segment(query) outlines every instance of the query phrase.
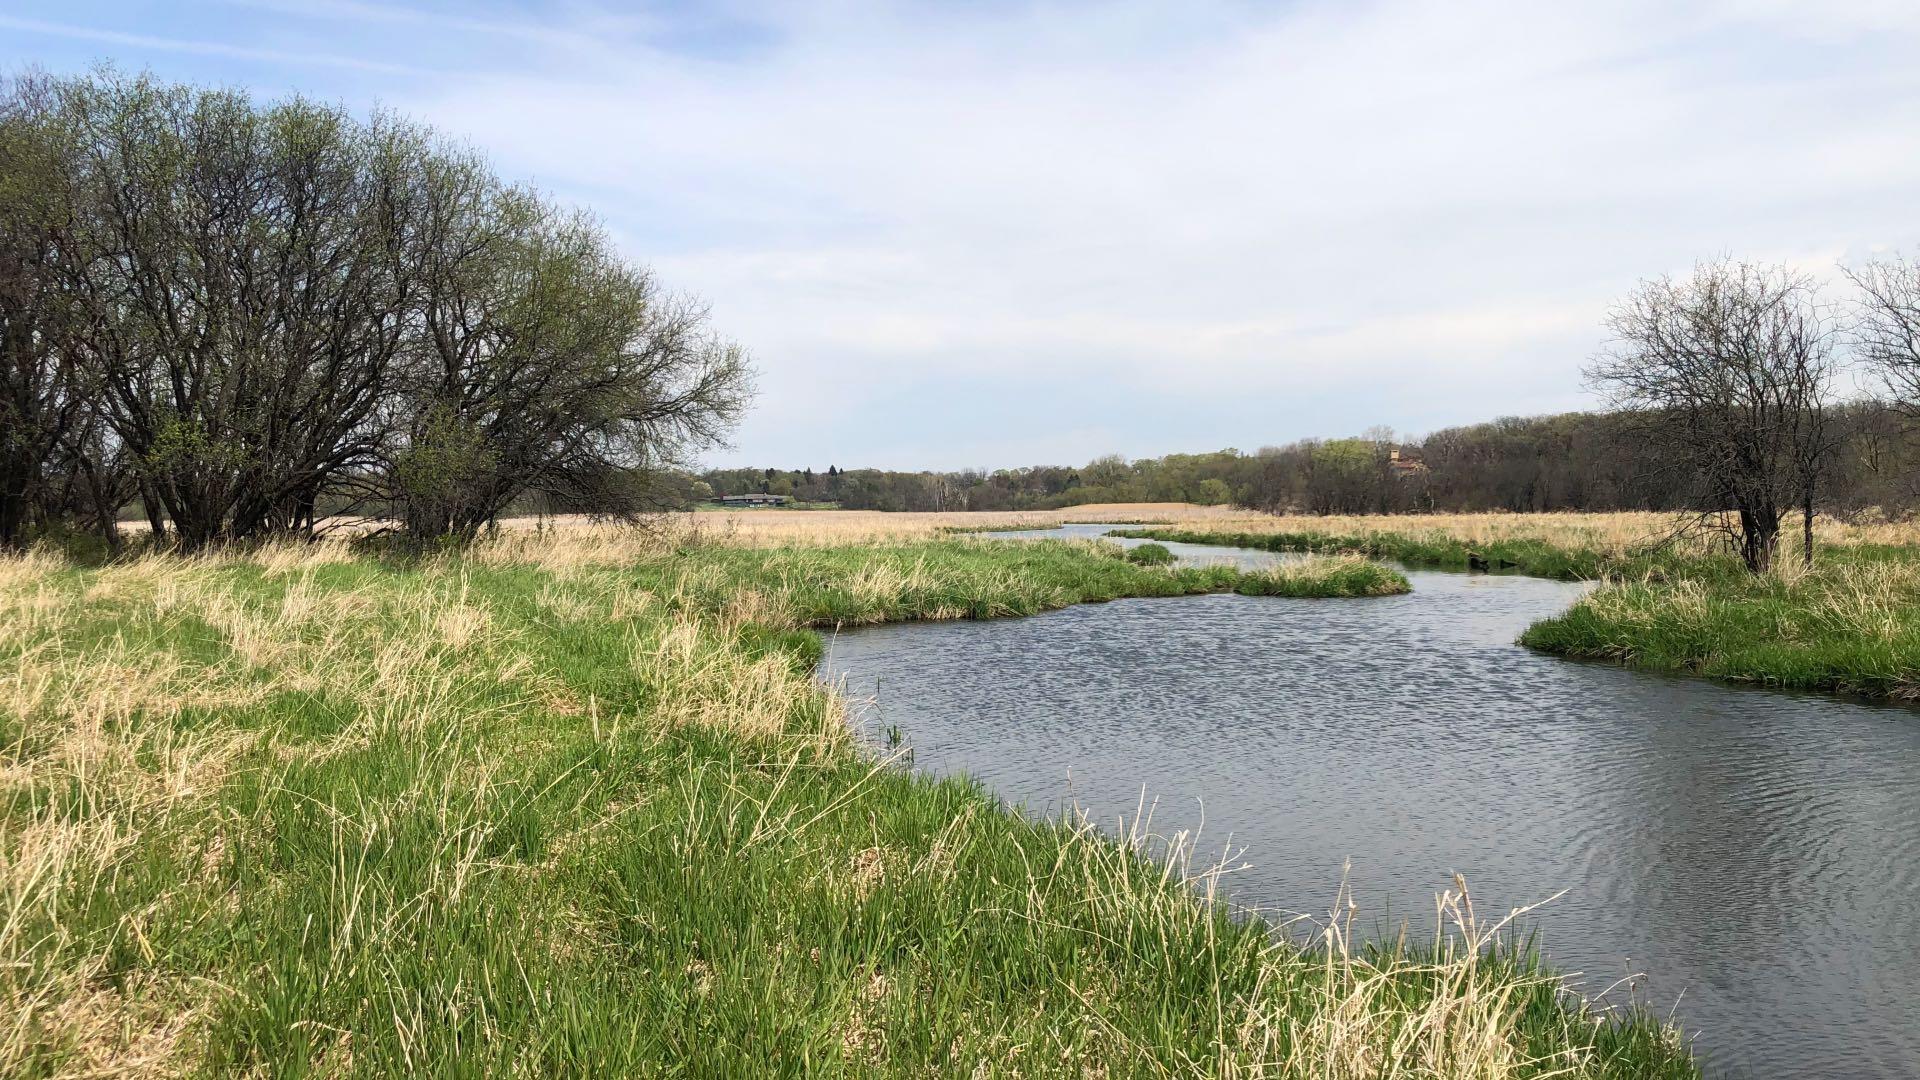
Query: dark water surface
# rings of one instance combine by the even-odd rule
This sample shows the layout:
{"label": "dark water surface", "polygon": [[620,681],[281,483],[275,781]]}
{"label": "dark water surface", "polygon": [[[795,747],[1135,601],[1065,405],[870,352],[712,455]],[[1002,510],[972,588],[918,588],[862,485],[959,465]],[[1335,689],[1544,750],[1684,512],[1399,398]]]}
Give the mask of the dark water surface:
{"label": "dark water surface", "polygon": [[[1009,801],[1041,811],[1077,803],[1107,823],[1155,799],[1154,832],[1204,826],[1200,849],[1243,848],[1250,867],[1228,878],[1234,900],[1271,911],[1324,914],[1348,864],[1361,925],[1432,927],[1432,893],[1464,873],[1483,913],[1567,893],[1535,917],[1548,955],[1592,994],[1636,972],[1643,1000],[1677,1013],[1716,1075],[1770,1077],[1920,1077],[1920,711],[1657,676],[1539,656],[1512,644],[1525,625],[1566,608],[1582,586],[1517,576],[1412,572],[1413,595],[1353,601],[1222,596],[1115,601],[1016,620],[895,625],[841,633],[830,640],[824,674],[845,681],[871,731],[897,724],[922,769],[973,774]],[[1284,555],[1168,544],[1184,559],[1258,565]],[[1107,525],[1034,534],[1093,537]]]}

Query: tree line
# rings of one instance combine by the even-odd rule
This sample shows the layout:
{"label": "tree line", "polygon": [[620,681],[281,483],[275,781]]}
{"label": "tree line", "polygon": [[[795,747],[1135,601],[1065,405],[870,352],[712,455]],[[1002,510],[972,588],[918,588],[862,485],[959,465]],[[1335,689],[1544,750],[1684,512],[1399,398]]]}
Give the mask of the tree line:
{"label": "tree line", "polygon": [[188,548],[279,535],[310,535],[330,513],[375,515],[418,539],[470,537],[518,502],[626,519],[659,505],[661,482],[729,433],[752,396],[752,372],[742,348],[715,333],[701,303],[665,292],[648,271],[624,260],[594,218],[499,177],[482,155],[391,113],[358,120],[342,108],[296,97],[258,105],[238,91],[200,89],[107,71],[72,79],[33,74],[0,83],[0,547],[77,529],[115,543],[121,511],[137,505],[156,538]]}
{"label": "tree line", "polygon": [[[1384,428],[1349,438],[1303,440],[1283,446],[1135,460],[1106,456],[1081,466],[947,472],[712,470],[699,478],[716,495],[765,491],[862,510],[1045,510],[1087,503],[1169,501],[1236,505],[1260,511],[1341,514],[1452,511],[1656,510],[1677,512],[1686,527],[1717,532],[1756,572],[1769,567],[1792,517],[1809,536],[1816,513],[1910,515],[1920,504],[1920,263],[1891,257],[1842,271],[1853,288],[1845,303],[1829,300],[1823,282],[1790,268],[1722,260],[1699,265],[1690,276],[1644,281],[1608,313],[1609,342],[1586,368],[1587,379],[1609,407],[1603,411],[1497,420],[1400,440]],[[1861,375],[1867,393],[1845,385],[1848,373]]]}
{"label": "tree line", "polygon": [[[1234,506],[1271,513],[1351,514],[1428,512],[1683,511],[1701,505],[1694,476],[1672,468],[1668,448],[1642,438],[1638,420],[1612,412],[1585,412],[1533,417],[1510,417],[1402,438],[1382,428],[1348,438],[1306,439],[1280,446],[1131,460],[1109,455],[1084,465],[950,471],[715,469],[698,474],[693,498],[764,492],[851,509],[898,511],[1056,509],[1091,503],[1172,501]],[[1888,403],[1865,400],[1836,404],[1825,415],[1836,445],[1821,491],[1821,509],[1847,518],[1875,512],[1901,517],[1920,509],[1920,430]]]}

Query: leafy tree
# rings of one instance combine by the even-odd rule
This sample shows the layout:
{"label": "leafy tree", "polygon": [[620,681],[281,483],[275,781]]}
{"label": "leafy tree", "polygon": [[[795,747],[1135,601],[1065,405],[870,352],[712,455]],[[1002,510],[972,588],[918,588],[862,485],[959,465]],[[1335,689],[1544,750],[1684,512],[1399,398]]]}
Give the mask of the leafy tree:
{"label": "leafy tree", "polygon": [[537,497],[553,508],[624,519],[682,495],[662,478],[731,431],[753,390],[745,353],[712,332],[702,305],[664,292],[647,272],[623,262],[595,221],[501,182],[483,160],[391,115],[358,121],[343,109],[294,98],[260,107],[239,92],[203,90],[108,72],[78,79],[16,79],[0,93],[0,486],[0,543],[17,543],[31,513],[71,515],[82,504],[110,531],[115,510],[137,492],[157,535],[169,530],[183,546],[314,530],[321,507],[390,506],[413,533],[469,537],[511,505]]}

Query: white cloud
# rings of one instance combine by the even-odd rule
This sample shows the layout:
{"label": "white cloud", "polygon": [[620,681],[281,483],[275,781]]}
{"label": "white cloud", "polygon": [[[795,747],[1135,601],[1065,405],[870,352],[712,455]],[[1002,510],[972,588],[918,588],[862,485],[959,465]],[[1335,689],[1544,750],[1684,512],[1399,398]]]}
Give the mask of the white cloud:
{"label": "white cloud", "polygon": [[[1920,5],[1900,0],[1805,5],[1786,0],[1535,4],[1516,0],[1311,0],[1270,9],[1235,2],[993,5],[723,3],[634,16],[566,5],[538,18],[441,14],[332,0],[318,10],[358,56],[400,56],[436,33],[482,46],[450,76],[382,84],[382,97],[488,149],[505,169],[597,207],[633,254],[712,302],[717,321],[761,358],[766,396],[740,437],[739,460],[913,466],[1016,464],[1038,449],[1068,459],[1274,442],[1385,423],[1405,430],[1582,402],[1577,368],[1599,343],[1601,314],[1635,280],[1725,253],[1829,267],[1834,254],[1915,246],[1920,185]],[[983,408],[1026,425],[981,442]],[[1052,410],[1001,408],[1025,395]]]}
{"label": "white cloud", "polygon": [[[1119,379],[1162,402],[1188,407],[1181,388],[1236,384],[1249,394],[1332,388],[1359,372],[1430,389],[1462,420],[1506,410],[1498,383],[1551,374],[1572,391],[1607,302],[1639,277],[1727,251],[1827,251],[1913,228],[1900,212],[1920,184],[1920,145],[1902,118],[1917,98],[1903,69],[1835,50],[1833,24],[1810,42],[1764,5],[1672,16],[1664,4],[1575,10],[1546,5],[1386,3],[1360,10],[1321,8],[1154,52],[1152,17],[1071,12],[938,27],[807,22],[763,68],[718,71],[704,62],[584,79],[573,86],[482,80],[429,106],[527,160],[576,159],[600,187],[638,176],[689,193],[683,207],[728,239],[663,261],[674,277],[706,291],[772,366],[902,391],[918,381],[987,373],[1018,391],[1030,375]],[[1352,406],[1321,417],[1276,417],[1276,431],[1233,433],[1242,444],[1406,418],[1366,414],[1373,397],[1356,385]],[[914,419],[929,441],[917,462],[946,463],[940,416]],[[1207,427],[1205,417],[1166,417],[1182,440]],[[1124,449],[1155,450],[1150,432]]]}

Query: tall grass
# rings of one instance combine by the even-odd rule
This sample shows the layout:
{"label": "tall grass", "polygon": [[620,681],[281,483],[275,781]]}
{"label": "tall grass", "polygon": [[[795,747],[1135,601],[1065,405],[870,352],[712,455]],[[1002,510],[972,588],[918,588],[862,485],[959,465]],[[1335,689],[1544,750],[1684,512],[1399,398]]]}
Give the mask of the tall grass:
{"label": "tall grass", "polygon": [[[1541,576],[1562,576],[1554,568],[1561,559],[1577,557],[1602,566],[1627,563],[1650,554],[1682,562],[1724,556],[1725,542],[1715,534],[1682,528],[1683,520],[1665,512],[1547,513],[1492,513],[1385,515],[1242,515],[1165,520],[1168,527],[1268,538],[1281,535],[1293,538],[1292,545],[1265,539],[1244,546],[1291,550],[1343,550],[1434,566],[1466,566],[1465,551],[1517,561],[1550,547],[1555,553],[1534,566]],[[1816,542],[1822,551],[1837,549],[1862,557],[1872,548],[1888,554],[1920,549],[1920,521],[1844,521],[1823,517],[1816,521]],[[1785,537],[1786,557],[1798,555],[1798,537]]]}
{"label": "tall grass", "polygon": [[1374,519],[1360,532],[1196,529],[1158,526],[1114,531],[1116,536],[1195,544],[1206,544],[1282,552],[1304,552],[1391,560],[1410,566],[1459,570],[1478,569],[1509,570],[1561,580],[1588,580],[1621,573],[1682,566],[1695,568],[1714,563],[1716,573],[1738,569],[1730,558],[1692,547],[1665,547],[1647,539],[1638,545],[1610,540],[1602,543],[1583,535],[1546,535],[1462,536],[1435,529],[1382,528],[1380,523],[1397,519]]}
{"label": "tall grass", "polygon": [[1615,583],[1589,594],[1563,615],[1534,624],[1520,638],[1528,646],[1571,657],[1608,660],[1653,670],[1680,671],[1785,688],[1831,690],[1912,700],[1920,699],[1920,561],[1851,560],[1842,556],[1826,560],[1809,573],[1789,560],[1765,576],[1740,574],[1709,579],[1639,580]]}
{"label": "tall grass", "polygon": [[1412,590],[1409,581],[1396,570],[1359,556],[1345,555],[1311,559],[1244,574],[1234,589],[1244,595],[1298,597],[1362,597],[1404,594]]}
{"label": "tall grass", "polygon": [[840,1073],[1337,1077],[1695,1076],[1674,1032],[1639,1013],[1601,1014],[1564,992],[1499,921],[1475,915],[1462,888],[1440,896],[1430,937],[1370,946],[1354,940],[1346,916],[1284,927],[1231,913],[1217,898],[1219,868],[1194,863],[1192,843],[1135,825],[1117,839],[1076,818],[1037,821],[1006,810],[972,782],[917,776],[855,745],[833,693],[813,680],[814,626],[1020,613],[1091,599],[1230,589],[1239,574],[1133,566],[1100,545],[917,541],[849,549],[583,530],[502,537],[465,555],[390,562],[329,544],[187,558],[156,556],[84,571],[43,556],[0,559],[0,1074],[561,1075]]}

